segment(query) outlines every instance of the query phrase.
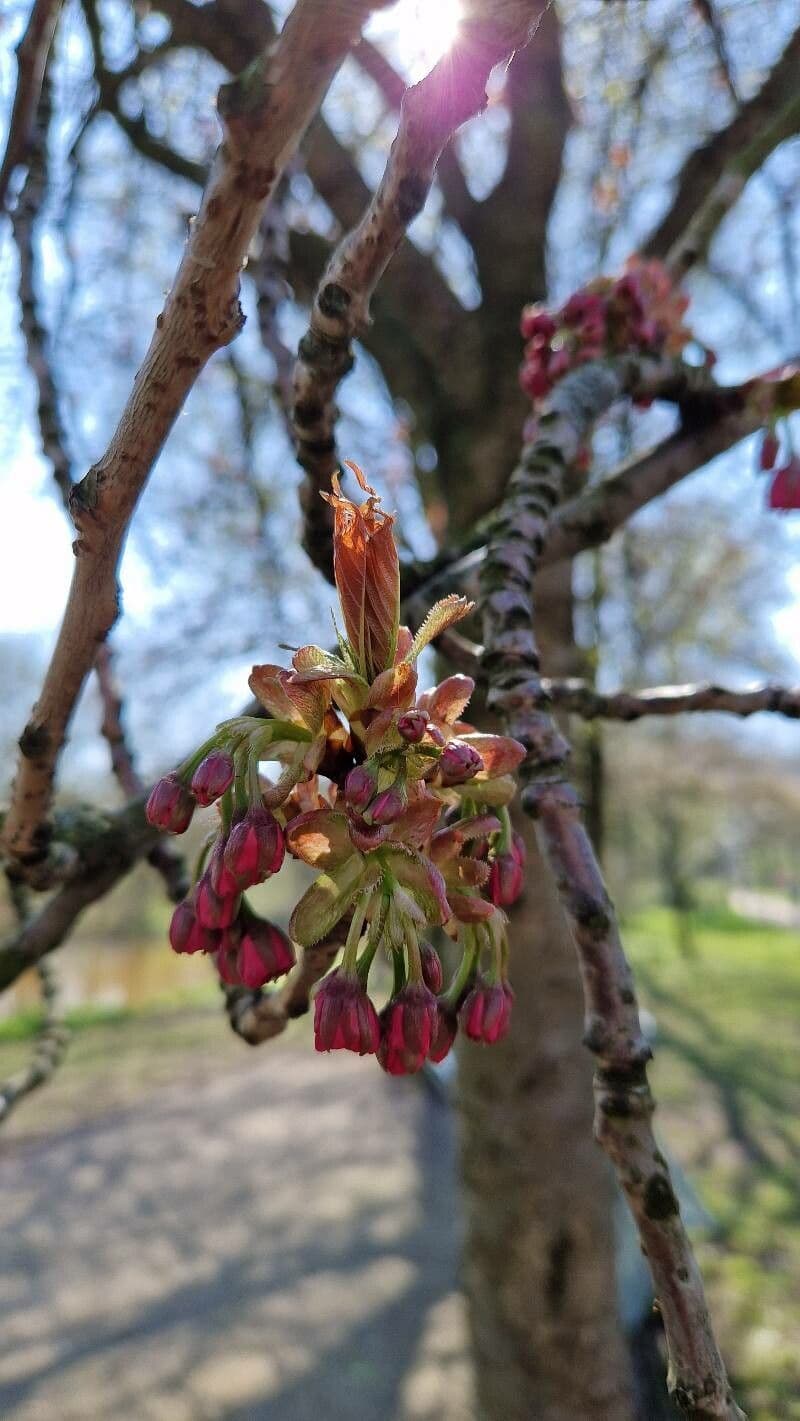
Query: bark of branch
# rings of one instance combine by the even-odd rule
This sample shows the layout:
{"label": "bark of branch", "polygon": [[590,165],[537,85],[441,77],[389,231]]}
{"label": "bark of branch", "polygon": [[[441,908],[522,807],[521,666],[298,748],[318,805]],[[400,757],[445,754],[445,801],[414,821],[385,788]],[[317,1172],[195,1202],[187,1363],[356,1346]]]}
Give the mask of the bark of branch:
{"label": "bark of branch", "polygon": [[21,756],[3,836],[4,851],[21,873],[47,856],[47,822],[56,765],[74,705],[97,651],[118,615],[117,565],[131,516],[160,450],[201,368],[214,351],[228,344],[239,331],[242,319],[237,297],[240,270],[265,203],[340,64],[357,37],[366,14],[386,0],[299,0],[271,53],[262,55],[239,79],[221,89],[219,106],[225,133],[181,264],[131,395],[106,453],[72,492],[71,509],[78,532],[75,571],[58,640],[38,701],[20,741]]}
{"label": "bark of branch", "polygon": [[27,27],[17,48],[18,78],[10,117],[6,148],[0,168],[0,212],[5,208],[9,182],[15,168],[26,160],[34,131],[36,112],[45,72],[47,60],[61,8],[61,0],[35,0]]}
{"label": "bark of branch", "polygon": [[481,578],[485,649],[483,665],[490,688],[489,705],[501,714],[510,733],[525,744],[529,753],[521,771],[523,808],[533,817],[540,849],[552,872],[576,946],[585,995],[585,1043],[595,1056],[595,1134],[614,1164],[632,1212],[651,1269],[668,1342],[670,1391],[682,1410],[696,1421],[742,1421],[742,1414],[733,1397],[712,1328],[701,1278],[682,1220],[666,1162],[655,1141],[651,1121],[654,1105],[645,1073],[650,1051],[640,1025],[632,974],[623,949],[613,909],[581,817],[578,798],[564,771],[570,748],[547,710],[539,670],[539,655],[531,621],[535,574],[550,515],[562,495],[564,477],[596,418],[638,382],[635,361],[591,365],[565,378],[555,389],[537,441],[524,448],[490,541]]}
{"label": "bark of branch", "polygon": [[294,423],[299,462],[307,473],[302,498],[306,518],[304,546],[317,567],[330,576],[331,557],[329,512],[317,495],[327,486],[338,464],[335,445],[335,390],[352,365],[352,339],[368,325],[370,297],[414,217],[421,211],[430,189],[441,151],[457,129],[486,104],[485,85],[491,69],[527,42],[538,8],[529,0],[504,0],[487,15],[487,7],[475,5],[466,13],[459,37],[449,54],[419,83],[405,92],[399,126],[383,178],[359,223],[342,242],[326,268],[313,307],[309,330],[300,342],[295,377]]}
{"label": "bark of branch", "polygon": [[800,58],[800,29],[795,32],[759,92],[744,105],[726,128],[712,135],[705,144],[690,155],[680,173],[672,203],[645,246],[645,255],[664,258],[674,247],[725,173],[773,123],[776,116],[796,98],[798,62]]}
{"label": "bark of branch", "polygon": [[[538,566],[547,567],[605,543],[641,509],[712,460],[761,428],[772,416],[800,409],[800,367],[793,363],[736,387],[714,387],[703,399],[684,406],[684,422],[678,430],[654,448],[554,510]],[[406,605],[427,605],[445,579],[460,586],[480,568],[492,518],[483,520],[458,547],[451,547],[425,563],[409,563],[403,567],[403,592]]]}
{"label": "bark of branch", "polygon": [[662,686],[633,691],[624,690],[607,694],[598,693],[589,683],[579,679],[554,680],[544,677],[541,682],[544,695],[556,707],[576,714],[585,719],[605,718],[629,722],[651,715],[672,716],[689,712],[723,712],[745,717],[761,712],[773,712],[791,719],[800,719],[800,687],[789,688],[771,684],[759,685],[739,691],[713,684]]}
{"label": "bark of branch", "polygon": [[91,823],[80,822],[65,828],[63,842],[71,864],[65,879],[35,916],[31,917],[0,945],[0,993],[13,983],[21,974],[62,943],[85,908],[105,896],[132,867],[158,843],[158,833],[144,818],[144,802],[136,800],[110,816],[93,816]]}
{"label": "bark of branch", "polygon": [[666,262],[668,268],[676,279],[680,279],[689,269],[705,256],[718,227],[739,199],[750,179],[779,145],[800,131],[800,94],[796,93],[792,99],[759,129],[747,147],[731,161],[693,215],[685,230],[670,249]]}
{"label": "bark of branch", "polygon": [[57,982],[48,964],[40,961],[37,968],[44,1014],[31,1058],[26,1066],[0,1084],[0,1126],[7,1120],[11,1112],[20,1102],[50,1079],[63,1059],[70,1037],[70,1032],[59,1014]]}

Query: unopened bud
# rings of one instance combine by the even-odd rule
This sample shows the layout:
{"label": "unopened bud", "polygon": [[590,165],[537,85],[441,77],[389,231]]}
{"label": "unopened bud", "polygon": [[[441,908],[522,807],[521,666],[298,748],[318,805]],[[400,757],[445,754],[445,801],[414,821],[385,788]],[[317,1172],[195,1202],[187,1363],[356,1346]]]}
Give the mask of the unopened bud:
{"label": "unopened bud", "polygon": [[224,866],[240,890],[260,883],[277,872],[283,863],[285,848],[282,828],[272,813],[268,809],[255,807],[248,810],[232,825],[223,853]]}
{"label": "unopened bud", "polygon": [[407,743],[416,743],[423,739],[427,726],[427,713],[421,710],[410,710],[401,715],[397,722],[397,730]]}
{"label": "unopened bud", "polygon": [[351,769],[346,777],[344,787],[344,799],[354,809],[362,811],[368,806],[375,794],[377,786],[377,781],[374,771],[365,764],[361,764]]}
{"label": "unopened bud", "polygon": [[439,761],[439,769],[443,784],[452,786],[463,783],[473,778],[483,767],[483,760],[474,747],[454,739],[445,746]]}
{"label": "unopened bud", "polygon": [[223,795],[233,782],[235,774],[235,768],[233,758],[228,752],[221,749],[214,749],[205,757],[195,771],[191,781],[191,791],[198,804],[205,807],[213,803]]}
{"label": "unopened bud", "polygon": [[210,953],[216,950],[219,942],[218,934],[204,927],[198,922],[194,906],[189,899],[184,899],[174,910],[169,929],[169,942],[174,952],[181,954],[193,954],[197,952]]}
{"label": "unopened bud", "polygon": [[149,796],[145,811],[148,821],[155,827],[163,831],[178,834],[185,832],[191,821],[195,806],[195,800],[177,773],[173,771],[156,782]]}

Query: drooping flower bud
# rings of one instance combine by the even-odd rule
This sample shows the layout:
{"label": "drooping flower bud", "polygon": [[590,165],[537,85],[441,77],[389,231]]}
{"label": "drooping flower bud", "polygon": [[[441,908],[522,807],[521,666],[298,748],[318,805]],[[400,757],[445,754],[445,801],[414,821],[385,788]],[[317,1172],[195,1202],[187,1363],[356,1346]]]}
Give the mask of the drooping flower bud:
{"label": "drooping flower bud", "polygon": [[540,338],[544,341],[549,341],[556,331],[556,324],[552,316],[546,311],[535,305],[528,305],[523,308],[521,319],[521,333],[524,341]]}
{"label": "drooping flower bud", "polygon": [[171,772],[156,782],[147,801],[145,812],[149,823],[160,830],[175,834],[181,834],[186,831],[191,821],[195,807],[195,800],[177,773]]}
{"label": "drooping flower bud", "polygon": [[461,741],[452,740],[445,747],[439,761],[439,769],[443,784],[450,786],[461,784],[473,778],[483,767],[483,761],[479,753],[471,746]]}
{"label": "drooping flower bud", "polygon": [[169,942],[174,952],[181,954],[193,954],[197,952],[212,953],[217,949],[219,942],[218,934],[201,925],[198,921],[194,907],[190,899],[185,899],[174,909],[169,928]]}
{"label": "drooping flower bud", "polygon": [[318,989],[315,998],[315,1049],[321,1053],[343,1048],[364,1055],[377,1053],[380,1039],[380,1027],[377,1012],[357,977],[344,972],[340,969],[327,976]]}
{"label": "drooping flower bud", "polygon": [[800,457],[795,456],[783,467],[776,471],[771,484],[769,494],[769,507],[775,510],[788,511],[800,508]]}
{"label": "drooping flower bud", "polygon": [[194,908],[199,923],[204,927],[214,931],[221,931],[230,927],[236,918],[239,906],[239,897],[221,897],[215,892],[211,882],[210,874],[207,869],[197,884],[194,895]]}
{"label": "drooping flower bud", "polygon": [[379,794],[371,803],[368,813],[373,824],[382,825],[392,824],[401,817],[407,806],[407,792],[396,783]]}
{"label": "drooping flower bud", "polygon": [[438,1023],[438,1006],[433,994],[423,983],[408,983],[386,1006],[380,1014],[381,1038],[378,1050],[378,1061],[387,1073],[397,1075],[414,1073],[420,1070],[429,1052]]}
{"label": "drooping flower bud", "polygon": [[509,1028],[513,996],[511,989],[507,984],[489,984],[479,980],[469,993],[460,1010],[459,1017],[462,1028],[469,1039],[486,1044],[494,1044],[505,1036]]}
{"label": "drooping flower bud", "polygon": [[217,836],[208,861],[208,874],[212,888],[217,895],[222,898],[238,898],[241,891],[237,881],[227,868],[224,859],[224,852],[227,840],[224,835]]}
{"label": "drooping flower bud", "polygon": [[283,830],[274,815],[268,809],[255,807],[248,810],[233,824],[223,851],[224,866],[241,890],[259,883],[278,872],[283,862],[285,849]]}
{"label": "drooping flower bud", "polygon": [[428,719],[426,711],[413,709],[400,716],[397,722],[397,730],[406,742],[413,744],[419,742],[425,734]]}
{"label": "drooping flower bud", "polygon": [[517,901],[523,891],[526,854],[524,842],[519,834],[514,832],[510,849],[504,853],[498,853],[492,864],[488,884],[489,896],[495,905],[503,907],[510,906]]}
{"label": "drooping flower bud", "polygon": [[197,803],[204,807],[208,806],[220,798],[234,781],[235,769],[233,758],[228,752],[221,749],[214,749],[205,757],[195,771],[191,781],[191,791]]}
{"label": "drooping flower bud", "polygon": [[254,913],[247,905],[243,904],[238,921],[241,931],[236,959],[236,966],[239,979],[243,985],[251,989],[257,989],[288,972],[295,962],[295,953],[291,941],[277,926]]}
{"label": "drooping flower bud", "polygon": [[427,987],[435,994],[441,991],[443,980],[442,964],[438,954],[430,943],[424,941],[420,946],[420,953],[423,979]]}
{"label": "drooping flower bud", "polygon": [[432,1039],[428,1055],[428,1059],[436,1063],[441,1062],[449,1053],[454,1043],[457,1032],[458,1020],[456,1013],[441,1003],[438,1003],[437,1024]]}
{"label": "drooping flower bud", "polygon": [[365,764],[356,766],[350,770],[346,777],[344,787],[344,796],[346,803],[356,810],[363,811],[374,797],[377,787],[377,779],[374,771]]}

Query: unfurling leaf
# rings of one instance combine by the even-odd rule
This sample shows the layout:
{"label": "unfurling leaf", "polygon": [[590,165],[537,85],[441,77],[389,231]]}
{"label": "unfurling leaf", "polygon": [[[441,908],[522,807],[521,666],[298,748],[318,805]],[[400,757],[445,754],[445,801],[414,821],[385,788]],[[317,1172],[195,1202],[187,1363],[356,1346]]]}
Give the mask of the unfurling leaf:
{"label": "unfurling leaf", "polygon": [[361,504],[355,504],[341,494],[338,476],[333,477],[333,493],[324,496],[334,508],[334,572],[346,633],[358,669],[369,681],[393,664],[398,637],[400,602],[399,560],[393,534],[393,517],[381,511],[379,498],[368,484],[358,466],[347,461],[367,497]]}
{"label": "unfurling leaf", "polygon": [[438,602],[430,609],[414,638],[410,649],[404,658],[409,662],[415,661],[426,646],[448,628],[465,617],[473,609],[474,603],[455,593]]}
{"label": "unfurling leaf", "polygon": [[354,852],[347,860],[329,873],[322,873],[312,884],[295,908],[290,923],[290,935],[294,941],[305,947],[311,946],[330,933],[353,902],[362,884],[365,873],[365,862],[360,854]]}

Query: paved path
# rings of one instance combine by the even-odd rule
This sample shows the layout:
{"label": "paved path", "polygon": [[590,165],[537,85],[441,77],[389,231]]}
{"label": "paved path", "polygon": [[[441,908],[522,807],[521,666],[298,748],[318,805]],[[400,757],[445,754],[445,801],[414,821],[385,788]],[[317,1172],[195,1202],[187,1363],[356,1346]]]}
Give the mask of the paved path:
{"label": "paved path", "polygon": [[452,1127],[445,1108],[412,1082],[389,1083],[371,1063],[313,1054],[277,1043],[195,1090],[188,1084],[167,1087],[140,1106],[40,1141],[11,1141],[0,1156],[0,1416],[8,1421],[360,1421],[469,1421],[471,1411],[462,1304],[458,1291]]}

